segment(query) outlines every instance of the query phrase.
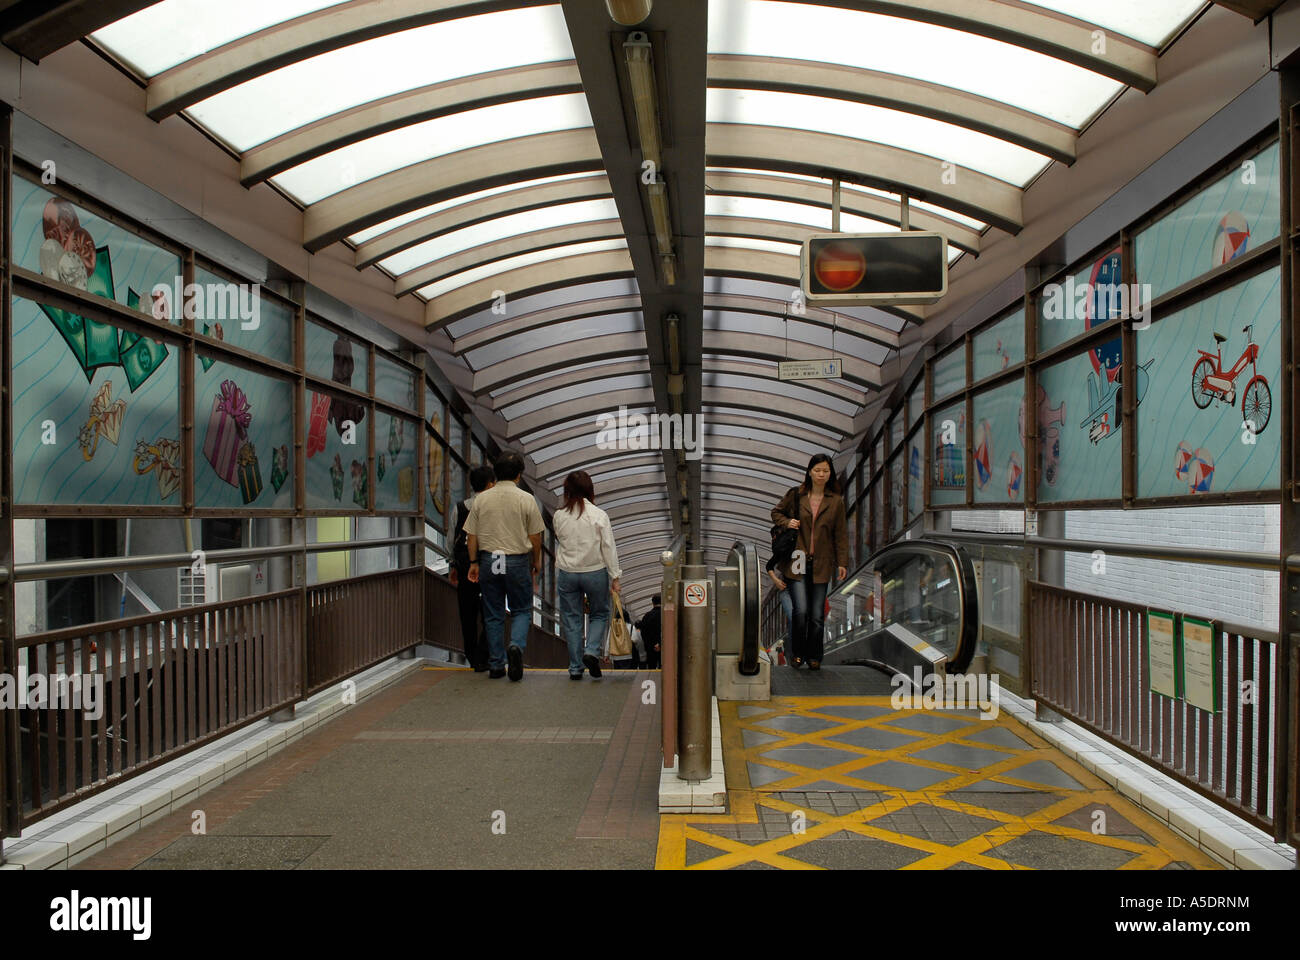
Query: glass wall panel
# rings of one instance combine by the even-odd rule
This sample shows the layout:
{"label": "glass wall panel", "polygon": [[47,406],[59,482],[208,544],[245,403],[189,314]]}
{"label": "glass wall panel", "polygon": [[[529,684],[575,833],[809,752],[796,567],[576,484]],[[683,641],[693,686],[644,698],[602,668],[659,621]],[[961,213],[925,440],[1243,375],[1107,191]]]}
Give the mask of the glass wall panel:
{"label": "glass wall panel", "polygon": [[1018,502],[1023,501],[1024,451],[1023,420],[1023,382],[1018,380],[973,396],[974,431],[972,456],[974,487],[975,503]]}
{"label": "glass wall panel", "polygon": [[195,506],[202,508],[294,508],[291,452],[294,448],[292,415],[294,388],[292,381],[273,378],[210,357],[199,351],[195,358],[194,428]]}
{"label": "glass wall panel", "polygon": [[1189,199],[1134,238],[1134,256],[1138,283],[1151,285],[1151,297],[1157,297],[1276,238],[1280,232],[1280,174],[1279,145],[1274,143],[1210,186]]}
{"label": "glass wall panel", "polygon": [[[1040,370],[1037,403],[1039,443],[1039,500],[1043,502],[1119,498],[1122,488],[1121,402],[1118,358],[1112,375],[1108,363],[1109,347],[1088,351]],[[1145,393],[1146,373],[1139,373],[1139,398]]]}
{"label": "glass wall panel", "polygon": [[[1122,258],[1118,244],[1114,249],[1061,281],[1048,284],[1040,295],[1038,317],[1038,350],[1040,354],[1097,326],[1112,322],[1122,316],[1129,307],[1122,283]],[[1118,364],[1120,336],[1117,329],[1115,339],[1106,345],[1106,351],[1114,364]]]}
{"label": "glass wall panel", "polygon": [[909,429],[921,422],[924,412],[924,377],[921,377],[916,383],[908,394],[907,405],[908,414],[907,425]]}
{"label": "glass wall panel", "polygon": [[437,436],[426,432],[426,488],[425,507],[426,519],[429,524],[439,531],[446,531],[446,462],[444,442]]}
{"label": "glass wall panel", "polygon": [[1276,267],[1154,323],[1136,334],[1139,364],[1138,453],[1138,496],[1149,497],[1278,489],[1280,482],[1281,446],[1281,269]]}
{"label": "glass wall panel", "polygon": [[368,411],[365,406],[350,398],[308,390],[306,416],[306,507],[317,509],[367,509],[369,505],[368,457],[372,454],[368,447],[368,432],[361,423]]}
{"label": "glass wall panel", "polygon": [[180,350],[118,328],[17,297],[13,298],[12,373],[13,478],[15,501],[24,504],[181,505],[182,465],[179,418]]}
{"label": "glass wall panel", "polygon": [[465,427],[459,416],[453,413],[448,416],[448,446],[458,457],[465,458]]}
{"label": "glass wall panel", "polygon": [[416,504],[417,422],[385,413],[377,413],[376,418],[375,498],[375,509],[383,511],[409,511],[415,509]]}
{"label": "glass wall panel", "polygon": [[923,511],[924,483],[924,459],[922,450],[923,432],[918,430],[910,435],[907,446],[908,480],[908,522],[912,521],[921,515]]}
{"label": "glass wall panel", "polygon": [[966,386],[965,347],[962,342],[936,359],[933,365],[933,401],[938,402]]}
{"label": "glass wall panel", "polygon": [[306,324],[305,337],[305,369],[307,373],[323,379],[327,379],[359,391],[369,392],[366,344],[308,320]]}
{"label": "glass wall panel", "polygon": [[890,490],[890,532],[892,537],[900,533],[904,525],[904,512],[903,457],[901,452],[889,460]]}
{"label": "glass wall panel", "polygon": [[965,405],[962,401],[932,413],[931,421],[930,448],[933,452],[931,464],[931,505],[965,504],[965,463],[966,429]]}
{"label": "glass wall panel", "polygon": [[973,380],[978,381],[1022,362],[1024,358],[1024,312],[1022,307],[973,337]]}
{"label": "glass wall panel", "polygon": [[416,409],[416,376],[414,372],[390,360],[381,354],[376,352],[375,363],[375,376],[376,380],[374,393],[377,398],[412,410]]}
{"label": "glass wall panel", "polygon": [[196,332],[286,364],[293,364],[293,334],[295,310],[282,301],[260,294],[259,286],[228,280],[201,267],[195,267],[196,289],[186,291],[185,307],[192,310]]}
{"label": "glass wall panel", "polygon": [[466,498],[469,490],[467,480],[467,473],[463,464],[460,460],[451,456],[448,461],[449,467],[449,488],[450,496],[449,503],[450,515],[453,516],[456,505]]}
{"label": "glass wall panel", "polygon": [[[178,324],[180,320],[179,302],[183,293],[180,257],[24,179],[15,176],[12,181],[13,197],[12,246],[14,264],[79,289]],[[82,351],[76,355],[88,372],[104,357]],[[64,333],[70,349],[77,353],[76,333]]]}

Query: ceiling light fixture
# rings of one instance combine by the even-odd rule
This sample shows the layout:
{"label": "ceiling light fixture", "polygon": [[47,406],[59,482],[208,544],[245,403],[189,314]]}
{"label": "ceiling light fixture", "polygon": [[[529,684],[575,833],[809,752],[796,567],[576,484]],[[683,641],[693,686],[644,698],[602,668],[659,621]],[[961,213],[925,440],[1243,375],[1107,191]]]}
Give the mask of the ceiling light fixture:
{"label": "ceiling light fixture", "polygon": [[666,183],[662,174],[662,147],[652,46],[648,35],[642,31],[630,33],[623,46],[629,74],[633,103],[642,155],[641,181],[647,188],[658,256],[665,286],[676,286],[676,262]]}

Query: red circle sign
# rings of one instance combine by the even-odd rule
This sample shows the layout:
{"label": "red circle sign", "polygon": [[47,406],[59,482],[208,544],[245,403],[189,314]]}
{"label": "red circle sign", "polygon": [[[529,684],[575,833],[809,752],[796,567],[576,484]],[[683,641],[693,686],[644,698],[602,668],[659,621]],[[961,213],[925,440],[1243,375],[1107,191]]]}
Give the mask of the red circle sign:
{"label": "red circle sign", "polygon": [[813,267],[814,273],[820,284],[831,291],[842,292],[849,290],[858,285],[865,276],[867,265],[865,258],[861,250],[851,244],[840,242],[833,242],[823,246],[817,255]]}
{"label": "red circle sign", "polygon": [[687,605],[700,605],[704,603],[706,594],[704,588],[698,584],[687,584],[685,595]]}

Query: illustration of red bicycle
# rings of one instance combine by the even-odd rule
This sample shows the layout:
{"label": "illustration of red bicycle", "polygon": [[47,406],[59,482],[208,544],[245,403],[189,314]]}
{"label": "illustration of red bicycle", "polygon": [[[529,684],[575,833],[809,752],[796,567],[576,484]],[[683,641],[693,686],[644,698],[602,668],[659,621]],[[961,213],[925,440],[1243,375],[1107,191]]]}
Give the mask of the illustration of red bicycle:
{"label": "illustration of red bicycle", "polygon": [[1195,363],[1192,374],[1192,399],[1198,408],[1204,409],[1217,399],[1232,405],[1235,403],[1235,381],[1249,363],[1253,373],[1242,395],[1243,422],[1249,421],[1255,434],[1261,433],[1268,424],[1271,414],[1271,392],[1266,378],[1258,374],[1256,367],[1259,348],[1253,341],[1253,325],[1248,325],[1242,329],[1247,336],[1247,347],[1230,371],[1225,372],[1221,366],[1222,346],[1227,338],[1217,333],[1213,334],[1218,350],[1214,353],[1198,349],[1200,357]]}

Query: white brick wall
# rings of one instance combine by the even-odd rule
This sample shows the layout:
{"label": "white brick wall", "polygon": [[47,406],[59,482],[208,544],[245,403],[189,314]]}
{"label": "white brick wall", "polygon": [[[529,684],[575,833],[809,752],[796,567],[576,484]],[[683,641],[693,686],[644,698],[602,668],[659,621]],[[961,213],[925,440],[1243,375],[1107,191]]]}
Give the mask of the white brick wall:
{"label": "white brick wall", "polygon": [[[1277,574],[1264,571],[1113,556],[1105,557],[1105,574],[1093,575],[1093,557],[1086,553],[1066,555],[1065,586],[1070,589],[1273,630],[1277,629],[1279,602]],[[1280,511],[1276,505],[1197,507],[1120,511],[1067,511],[1066,538],[1210,549],[1234,549],[1277,554],[1280,546]]]}

